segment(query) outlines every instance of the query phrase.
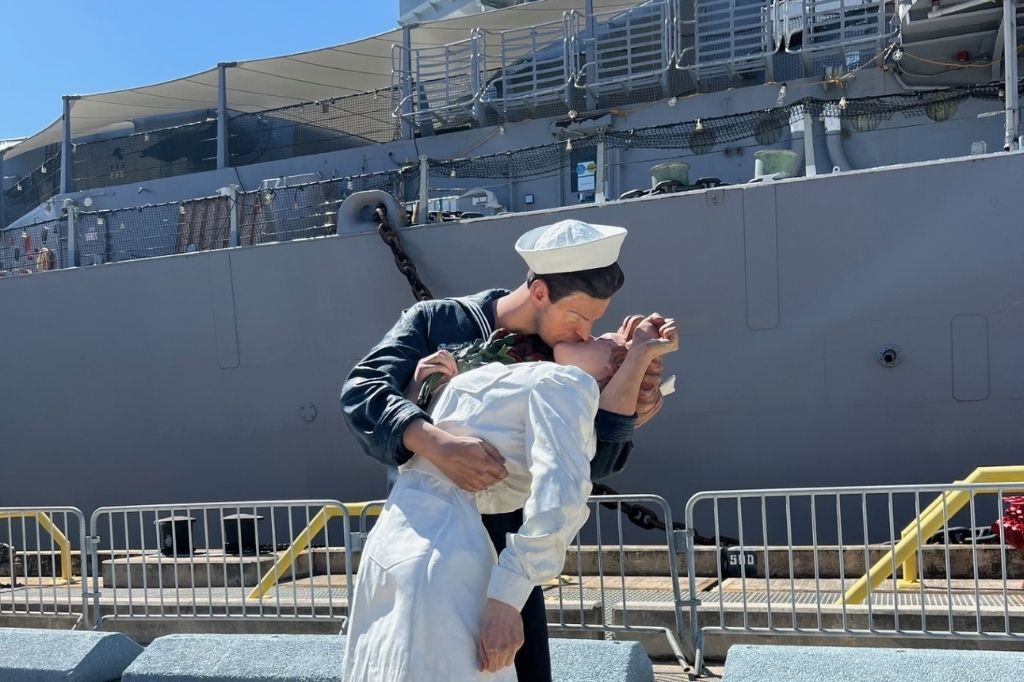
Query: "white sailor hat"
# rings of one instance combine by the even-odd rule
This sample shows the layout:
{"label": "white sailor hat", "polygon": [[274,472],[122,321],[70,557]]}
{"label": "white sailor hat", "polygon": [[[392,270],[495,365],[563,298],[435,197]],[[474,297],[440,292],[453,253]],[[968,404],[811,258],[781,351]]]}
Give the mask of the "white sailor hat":
{"label": "white sailor hat", "polygon": [[539,275],[574,272],[609,266],[617,261],[622,244],[628,231],[621,227],[592,224],[573,219],[569,219],[530,230],[518,239],[514,248],[523,258],[532,272]]}

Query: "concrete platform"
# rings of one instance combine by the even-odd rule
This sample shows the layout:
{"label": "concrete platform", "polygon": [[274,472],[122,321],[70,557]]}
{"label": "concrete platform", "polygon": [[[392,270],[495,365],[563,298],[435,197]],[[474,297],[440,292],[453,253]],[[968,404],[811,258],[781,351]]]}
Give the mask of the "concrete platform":
{"label": "concrete platform", "polygon": [[70,631],[15,628],[0,629],[0,680],[23,682],[112,682],[120,679],[123,672],[144,650],[141,646],[120,634],[85,631]]}
{"label": "concrete platform", "polygon": [[[122,682],[210,681],[223,682],[341,682],[341,660],[345,639],[342,635],[315,636],[311,635],[169,635],[156,640],[124,672]],[[551,644],[553,682],[654,682],[653,665],[637,643],[552,639]]]}
{"label": "concrete platform", "polygon": [[169,635],[156,639],[124,672],[121,682],[166,682],[171,679],[180,682],[207,680],[221,682],[340,682],[344,637],[336,635]]}
{"label": "concrete platform", "polygon": [[722,682],[1017,682],[1024,670],[1024,653],[1010,652],[947,651],[930,649],[862,648],[735,645],[729,649]]}
{"label": "concrete platform", "polygon": [[641,646],[634,642],[569,640],[567,639],[551,639],[550,644],[553,682],[590,682],[597,680],[604,682],[654,682],[654,673],[652,664]]}

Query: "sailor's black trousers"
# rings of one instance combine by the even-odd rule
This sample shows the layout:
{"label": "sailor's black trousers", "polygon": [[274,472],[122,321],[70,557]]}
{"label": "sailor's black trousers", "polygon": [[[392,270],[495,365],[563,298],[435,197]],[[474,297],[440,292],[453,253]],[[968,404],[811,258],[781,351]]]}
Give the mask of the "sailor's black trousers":
{"label": "sailor's black trousers", "polygon": [[[524,644],[515,657],[515,664],[518,680],[522,682],[551,682],[551,666],[546,615],[542,588],[538,586],[533,589],[521,613],[524,627]],[[483,523],[498,554],[505,548],[508,533],[517,533],[523,524],[523,509],[507,513],[482,515]]]}

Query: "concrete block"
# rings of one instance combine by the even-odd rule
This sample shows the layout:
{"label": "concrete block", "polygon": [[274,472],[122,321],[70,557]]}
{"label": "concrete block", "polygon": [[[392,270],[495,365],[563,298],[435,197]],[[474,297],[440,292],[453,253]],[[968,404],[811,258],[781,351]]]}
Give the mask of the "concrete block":
{"label": "concrete block", "polygon": [[16,628],[2,628],[0,632],[0,680],[17,680],[21,682],[112,682],[120,679],[123,672],[143,651],[142,647],[121,634],[84,631],[43,630]]}
{"label": "concrete block", "polygon": [[729,648],[723,675],[723,682],[829,682],[833,681],[856,682],[1008,682],[1020,680],[1020,671],[1024,669],[1024,653],[1017,652],[920,649],[846,648],[839,647],[738,645]]}
{"label": "concrete block", "polygon": [[634,642],[567,639],[550,639],[553,682],[590,682],[595,679],[604,682],[653,682],[654,678],[653,667],[644,650],[639,644]]}
{"label": "concrete block", "polygon": [[169,635],[155,639],[124,673],[121,682],[178,682],[214,680],[219,682],[341,682],[341,669],[345,638],[340,635]]}

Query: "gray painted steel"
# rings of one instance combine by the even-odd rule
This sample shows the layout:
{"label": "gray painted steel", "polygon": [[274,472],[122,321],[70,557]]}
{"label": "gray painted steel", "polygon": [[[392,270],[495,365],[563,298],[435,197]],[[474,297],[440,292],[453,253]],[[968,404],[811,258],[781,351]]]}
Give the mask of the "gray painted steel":
{"label": "gray painted steel", "polygon": [[[1024,249],[1016,200],[1024,158],[1014,153],[750,185],[408,229],[402,234],[423,278],[440,297],[521,282],[525,270],[511,248],[516,237],[531,227],[569,216],[631,228],[621,258],[628,282],[597,329],[614,328],[626,313],[654,310],[680,318],[684,344],[665,369],[679,376],[678,389],[657,418],[637,432],[632,460],[614,487],[663,495],[677,510],[696,489],[952,481],[979,465],[1019,464],[1024,447],[1024,285],[1020,272]],[[347,371],[413,300],[388,251],[375,234],[365,234],[214,251],[45,273],[1,282],[0,303],[5,328],[15,332],[0,360],[4,393],[0,424],[6,456],[6,505],[71,504],[88,511],[100,505],[289,497],[376,498],[385,493],[383,468],[357,450],[340,417],[336,395]],[[899,345],[904,355],[896,368],[882,367],[876,354],[886,343]],[[307,423],[308,404],[315,404],[318,418]]]}

